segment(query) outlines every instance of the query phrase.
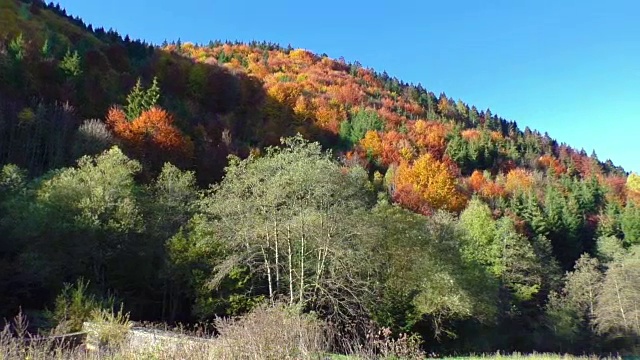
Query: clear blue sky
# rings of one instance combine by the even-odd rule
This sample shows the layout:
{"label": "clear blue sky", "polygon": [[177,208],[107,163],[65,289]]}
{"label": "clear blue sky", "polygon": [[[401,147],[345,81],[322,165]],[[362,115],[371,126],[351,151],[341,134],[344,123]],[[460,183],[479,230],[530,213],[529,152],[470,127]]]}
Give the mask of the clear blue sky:
{"label": "clear blue sky", "polygon": [[156,43],[180,38],[184,41],[206,43],[210,40],[265,40],[356,61],[408,82],[421,83],[429,90],[462,100],[481,109],[491,108],[493,113],[549,134],[553,138],[589,153],[594,149],[601,160],[611,159],[629,171],[640,171],[639,141],[640,119],[640,0],[565,0],[369,1],[353,0],[296,1],[286,0],[259,1],[183,0],[179,1],[115,0],[104,1],[62,0],[61,4],[69,12],[96,26],[112,27],[121,33]]}

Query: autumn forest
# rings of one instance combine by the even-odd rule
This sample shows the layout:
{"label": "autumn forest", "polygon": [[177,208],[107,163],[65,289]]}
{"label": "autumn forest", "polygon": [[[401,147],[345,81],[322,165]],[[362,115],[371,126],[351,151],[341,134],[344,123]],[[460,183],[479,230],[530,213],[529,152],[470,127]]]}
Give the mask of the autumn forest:
{"label": "autumn forest", "polygon": [[419,335],[423,350],[436,354],[471,353],[502,351],[600,353],[631,350],[640,346],[640,177],[599,158],[494,113],[360,65],[303,50],[265,42],[192,44],[178,40],[153,45],[103,28],[95,28],[56,5],[34,0],[0,0],[0,318],[9,318],[22,308],[34,327],[51,328],[66,320],[70,332],[80,325],[72,320],[73,294],[83,290],[95,301],[122,304],[134,320],[191,324],[221,316],[243,315],[259,304],[283,303],[345,328],[372,323],[397,335],[405,333]]}

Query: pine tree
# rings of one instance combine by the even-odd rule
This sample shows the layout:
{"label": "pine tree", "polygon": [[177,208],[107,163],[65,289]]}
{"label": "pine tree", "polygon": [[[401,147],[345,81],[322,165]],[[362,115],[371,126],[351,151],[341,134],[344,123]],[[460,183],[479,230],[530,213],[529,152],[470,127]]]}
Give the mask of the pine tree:
{"label": "pine tree", "polygon": [[145,111],[149,110],[157,105],[160,95],[160,90],[158,85],[157,78],[154,77],[151,87],[145,90],[139,77],[136,84],[127,97],[126,101],[125,110],[126,116],[129,121],[131,121],[137,118]]}
{"label": "pine tree", "polygon": [[15,60],[20,61],[24,59],[25,55],[25,43],[22,32],[17,37],[12,40],[9,45],[9,50],[10,54],[14,57]]}
{"label": "pine tree", "polygon": [[143,104],[144,110],[148,110],[154,106],[157,105],[160,97],[160,89],[158,84],[157,77],[154,77],[151,87],[147,90],[145,94],[142,102]]}
{"label": "pine tree", "polygon": [[50,57],[52,52],[52,47],[50,42],[49,39],[45,39],[45,41],[41,49],[41,53],[42,57],[46,59]]}
{"label": "pine tree", "polygon": [[505,286],[510,289],[516,302],[522,302],[531,300],[540,290],[542,283],[542,276],[543,270],[534,249],[527,238],[517,233],[512,220],[506,216],[497,221],[495,244],[502,249],[501,255],[494,266],[501,270],[500,272],[502,281]]}
{"label": "pine tree", "polygon": [[640,243],[640,206],[637,206],[634,202],[629,202],[625,208],[621,218],[621,227],[624,234],[624,240],[625,244],[629,245],[636,244]]}
{"label": "pine tree", "polygon": [[80,57],[77,51],[71,52],[71,50],[69,49],[60,63],[60,68],[70,77],[76,77],[81,76],[82,72],[80,64]]}
{"label": "pine tree", "polygon": [[127,97],[126,101],[125,110],[126,116],[129,121],[131,121],[140,116],[140,115],[144,109],[145,93],[141,83],[141,79],[139,77],[136,84]]}

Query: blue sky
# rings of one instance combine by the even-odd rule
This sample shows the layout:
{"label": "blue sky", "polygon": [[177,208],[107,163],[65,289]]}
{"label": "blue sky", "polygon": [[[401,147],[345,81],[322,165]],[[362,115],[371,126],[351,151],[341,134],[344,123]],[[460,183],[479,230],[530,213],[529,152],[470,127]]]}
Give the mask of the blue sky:
{"label": "blue sky", "polygon": [[359,62],[408,82],[419,83],[438,94],[443,90],[449,96],[515,121],[523,128],[527,126],[548,133],[553,138],[589,153],[594,149],[601,160],[611,159],[629,171],[640,171],[640,159],[637,144],[640,128],[640,1],[545,0],[391,1],[294,1],[288,0],[252,1],[186,0],[177,1],[117,0],[102,1],[62,0],[61,4],[69,12],[96,26],[112,27],[121,33],[156,43],[167,39],[206,43],[211,39],[248,40],[265,40]]}

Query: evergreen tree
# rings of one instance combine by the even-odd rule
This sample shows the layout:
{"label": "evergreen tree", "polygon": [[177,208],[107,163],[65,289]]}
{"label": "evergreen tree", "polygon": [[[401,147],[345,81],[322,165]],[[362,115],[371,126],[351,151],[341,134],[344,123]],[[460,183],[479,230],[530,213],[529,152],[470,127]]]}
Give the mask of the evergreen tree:
{"label": "evergreen tree", "polygon": [[80,57],[77,51],[71,52],[69,49],[60,63],[60,67],[66,75],[72,78],[75,78],[81,75],[82,73],[80,61]]}
{"label": "evergreen tree", "polygon": [[618,259],[626,252],[622,241],[618,238],[614,236],[602,236],[597,239],[597,246],[596,251],[597,257],[602,263],[606,264]]}
{"label": "evergreen tree", "polygon": [[628,202],[625,208],[621,218],[621,228],[624,235],[624,243],[627,245],[635,245],[640,243],[640,207],[633,202]]}
{"label": "evergreen tree", "polygon": [[157,77],[154,77],[151,85],[146,91],[142,100],[143,110],[148,110],[157,105],[160,98],[160,90],[158,82]]}
{"label": "evergreen tree", "polygon": [[48,59],[52,54],[52,47],[49,38],[47,38],[43,44],[42,48],[41,49],[41,55],[44,59]]}
{"label": "evergreen tree", "polygon": [[534,249],[531,245],[528,239],[516,232],[513,222],[510,218],[504,217],[497,221],[495,244],[501,248],[500,258],[496,260],[494,267],[499,270],[500,277],[504,285],[511,290],[513,298],[516,302],[523,302],[530,301],[540,290],[542,286],[542,277],[543,269]]}
{"label": "evergreen tree", "polygon": [[142,86],[141,79],[139,78],[131,91],[128,95],[126,100],[125,111],[127,119],[131,121],[140,116],[144,109],[145,92]]}
{"label": "evergreen tree", "polygon": [[349,134],[349,139],[352,144],[357,144],[365,135],[367,131],[372,130],[384,130],[384,124],[382,120],[376,112],[367,110],[360,108],[351,118],[351,126]]}
{"label": "evergreen tree", "polygon": [[128,95],[126,100],[125,113],[128,120],[131,121],[139,117],[144,111],[149,110],[154,106],[157,105],[160,95],[160,90],[157,81],[155,77],[150,88],[145,90],[142,85],[141,79],[139,77],[134,87]]}
{"label": "evergreen tree", "polygon": [[26,55],[25,51],[25,43],[22,32],[20,34],[11,41],[8,48],[9,52],[13,57],[14,59],[18,61],[22,61]]}

